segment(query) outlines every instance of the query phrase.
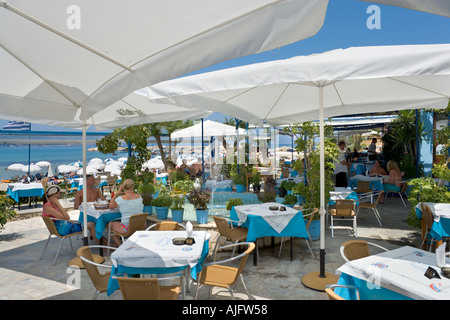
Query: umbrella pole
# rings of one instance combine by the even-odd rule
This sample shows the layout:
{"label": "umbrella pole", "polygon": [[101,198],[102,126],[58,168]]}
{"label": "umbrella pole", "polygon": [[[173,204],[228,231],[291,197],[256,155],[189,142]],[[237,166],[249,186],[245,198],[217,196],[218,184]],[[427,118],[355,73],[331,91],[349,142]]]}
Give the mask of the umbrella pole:
{"label": "umbrella pole", "polygon": [[87,122],[83,121],[82,134],[82,148],[83,170],[83,227],[84,225],[83,232],[83,242],[84,246],[87,246],[88,244],[87,229],[88,231],[87,224],[87,202],[86,173],[86,123]]}
{"label": "umbrella pole", "polygon": [[326,217],[325,202],[325,166],[324,143],[324,122],[323,89],[323,85],[319,85],[319,115],[320,121],[319,125],[320,141],[320,207],[319,211],[320,217],[320,268],[319,272],[313,272],[306,275],[302,278],[302,283],[308,288],[320,291],[324,291],[327,285],[337,283],[338,277],[333,274],[325,272],[325,221]]}

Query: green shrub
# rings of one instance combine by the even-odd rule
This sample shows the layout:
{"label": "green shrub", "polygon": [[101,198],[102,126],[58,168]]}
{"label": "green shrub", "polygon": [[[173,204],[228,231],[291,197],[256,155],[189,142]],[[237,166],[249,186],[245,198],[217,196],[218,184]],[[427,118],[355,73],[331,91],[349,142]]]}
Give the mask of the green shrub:
{"label": "green shrub", "polygon": [[14,210],[8,208],[10,207],[14,204],[13,200],[3,195],[0,195],[0,228],[2,228],[6,224],[8,220],[12,218],[17,214]]}
{"label": "green shrub", "polygon": [[156,207],[169,207],[172,205],[173,201],[172,196],[169,194],[162,192],[164,193],[160,193],[152,202],[152,205]]}
{"label": "green shrub", "polygon": [[195,209],[202,210],[207,210],[211,195],[210,191],[205,189],[198,189],[200,190],[193,189],[186,197],[191,204],[193,204]]}
{"label": "green shrub", "polygon": [[241,198],[230,198],[226,203],[226,210],[231,210],[233,206],[235,206],[244,205],[244,204]]}
{"label": "green shrub", "polygon": [[184,208],[185,200],[185,196],[183,195],[172,195],[172,201],[173,201],[170,207],[173,210],[183,210]]}
{"label": "green shrub", "polygon": [[283,204],[294,205],[296,204],[298,200],[296,195],[290,194],[286,194],[288,195],[285,195],[283,202]]}

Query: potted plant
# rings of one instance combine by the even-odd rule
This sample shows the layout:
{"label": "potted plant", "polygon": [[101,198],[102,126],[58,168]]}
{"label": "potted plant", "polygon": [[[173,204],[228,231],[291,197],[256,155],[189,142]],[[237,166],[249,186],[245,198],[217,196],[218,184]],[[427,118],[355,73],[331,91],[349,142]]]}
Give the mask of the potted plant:
{"label": "potted plant", "polygon": [[262,181],[261,175],[259,171],[255,166],[252,170],[252,173],[251,182],[253,185],[253,187],[254,193],[258,193],[260,192],[261,184],[261,179]]}
{"label": "potted plant", "polygon": [[6,224],[8,220],[15,216],[17,213],[12,209],[8,209],[14,204],[14,200],[8,198],[2,194],[0,194],[0,230]]}
{"label": "potted plant", "polygon": [[211,196],[211,194],[209,190],[198,188],[199,189],[194,188],[186,197],[191,204],[193,204],[196,211],[197,221],[200,224],[206,224],[208,217],[208,206]]}
{"label": "potted plant", "polygon": [[243,200],[240,198],[230,198],[226,203],[226,210],[230,210],[235,206],[244,205]]}
{"label": "potted plant", "polygon": [[172,198],[173,201],[170,207],[173,221],[182,222],[183,220],[184,209],[185,199],[185,195],[181,194],[182,195],[173,195]]}
{"label": "potted plant", "polygon": [[156,213],[158,219],[163,220],[167,219],[169,207],[171,206],[173,201],[171,195],[166,191],[162,188],[160,191],[158,196],[154,199],[153,198],[152,204],[155,208]]}
{"label": "potted plant", "polygon": [[144,208],[144,212],[147,212],[150,216],[152,213],[152,203],[154,196],[155,190],[155,186],[151,183],[146,182],[148,183],[143,183],[138,187],[138,191],[141,196],[143,200]]}
{"label": "potted plant", "polygon": [[231,176],[233,182],[236,186],[236,192],[241,193],[245,191],[246,189],[246,174],[241,171],[240,173],[236,173]]}
{"label": "potted plant", "polygon": [[288,194],[284,196],[283,204],[285,204],[287,206],[292,207],[296,204],[298,200],[296,195],[292,194]]}

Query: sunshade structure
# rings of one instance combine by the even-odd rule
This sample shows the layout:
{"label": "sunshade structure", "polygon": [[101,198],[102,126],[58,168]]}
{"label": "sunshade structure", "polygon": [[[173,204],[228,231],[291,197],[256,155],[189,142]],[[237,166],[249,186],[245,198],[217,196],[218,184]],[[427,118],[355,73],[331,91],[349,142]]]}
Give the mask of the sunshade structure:
{"label": "sunshade structure", "polygon": [[[218,111],[252,123],[260,123],[264,121],[275,126],[320,119],[320,137],[324,135],[324,118],[348,114],[422,108],[445,108],[449,102],[450,92],[450,44],[440,45],[418,45],[351,48],[343,50],[337,50],[321,54],[251,65],[187,77],[161,83],[148,89],[149,97],[189,107],[196,106],[214,111]],[[326,282],[319,280],[327,277],[324,270],[325,243],[324,238],[325,194],[324,175],[325,171],[323,139],[320,139],[321,202],[320,206],[321,222],[321,269],[315,289],[323,288]],[[311,274],[311,278],[315,278],[317,274]]]}
{"label": "sunshade structure", "polygon": [[237,134],[242,135],[246,135],[246,130],[241,128],[236,129],[236,127],[210,120],[206,120],[201,123],[196,124],[190,127],[182,129],[176,131],[171,134],[171,140],[177,140],[185,138],[189,139],[192,138],[199,138],[203,137],[207,138],[214,137],[221,137],[230,136],[235,137]]}
{"label": "sunshade structure", "polygon": [[[312,36],[321,28],[325,15],[328,0],[250,0],[243,2],[239,0],[219,1],[204,0],[144,1],[137,0],[121,1],[99,0],[41,0],[31,1],[12,0],[0,3],[0,42],[0,118],[61,126],[83,126],[83,161],[85,165],[85,129],[90,124],[99,122],[94,115],[131,94],[134,90],[230,59],[269,50]],[[109,128],[148,122],[138,110],[134,110],[125,102],[127,112],[120,114],[123,118],[107,120],[100,118]],[[87,239],[86,227],[83,238]]]}
{"label": "sunshade structure", "polygon": [[0,1],[0,29],[9,31],[0,33],[0,116],[9,119],[6,115],[25,116],[33,106],[33,122],[39,119],[64,121],[85,120],[138,89],[168,79],[229,59],[273,49],[314,35],[322,26],[328,1],[286,0],[213,1],[209,0],[142,1],[78,0],[45,0],[29,1],[11,0],[7,2]]}

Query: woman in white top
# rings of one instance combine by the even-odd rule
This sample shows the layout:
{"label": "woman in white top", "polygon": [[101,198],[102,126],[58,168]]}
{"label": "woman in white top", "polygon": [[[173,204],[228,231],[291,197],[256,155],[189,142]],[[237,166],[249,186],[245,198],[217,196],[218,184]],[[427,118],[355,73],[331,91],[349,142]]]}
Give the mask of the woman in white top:
{"label": "woman in white top", "polygon": [[[111,200],[109,205],[110,209],[116,209],[118,206],[122,216],[121,221],[111,221],[111,229],[121,234],[125,234],[128,232],[129,224],[129,219],[131,215],[143,213],[143,201],[140,195],[134,192],[135,186],[133,180],[127,178],[120,186],[118,191]],[[118,238],[113,238],[117,245]]]}

